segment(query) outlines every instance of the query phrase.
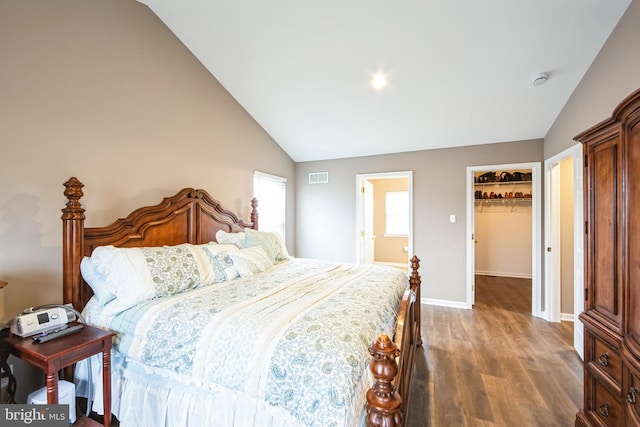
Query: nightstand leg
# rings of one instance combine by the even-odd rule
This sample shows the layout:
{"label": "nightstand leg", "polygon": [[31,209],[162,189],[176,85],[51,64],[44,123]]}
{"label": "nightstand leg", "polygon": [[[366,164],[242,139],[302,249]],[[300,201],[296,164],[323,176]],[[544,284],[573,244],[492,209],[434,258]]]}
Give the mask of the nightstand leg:
{"label": "nightstand leg", "polygon": [[110,348],[107,348],[103,353],[103,397],[104,419],[104,427],[110,427],[111,419],[111,386],[110,363]]}
{"label": "nightstand leg", "polygon": [[58,404],[58,371],[52,372],[46,372],[46,378],[47,400],[47,404]]}

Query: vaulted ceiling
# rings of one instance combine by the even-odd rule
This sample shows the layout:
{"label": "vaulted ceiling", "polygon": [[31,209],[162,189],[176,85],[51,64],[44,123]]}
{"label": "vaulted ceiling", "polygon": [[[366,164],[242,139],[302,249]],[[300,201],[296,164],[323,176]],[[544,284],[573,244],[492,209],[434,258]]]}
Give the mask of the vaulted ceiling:
{"label": "vaulted ceiling", "polygon": [[[323,0],[143,0],[201,61],[213,75],[295,161],[329,159],[529,139],[543,138],[632,0],[407,0],[403,1]],[[377,72],[385,76],[388,84],[381,90],[371,87],[371,79]],[[544,71],[550,79],[543,85],[532,85],[533,78]]]}

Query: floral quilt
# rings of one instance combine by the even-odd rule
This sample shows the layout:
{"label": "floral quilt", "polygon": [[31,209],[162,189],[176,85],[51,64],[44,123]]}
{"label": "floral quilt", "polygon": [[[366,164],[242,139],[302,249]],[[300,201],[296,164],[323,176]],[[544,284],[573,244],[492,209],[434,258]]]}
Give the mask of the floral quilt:
{"label": "floral quilt", "polygon": [[286,411],[303,426],[355,426],[365,404],[365,392],[370,385],[368,345],[382,333],[391,334],[403,293],[408,287],[407,275],[398,269],[383,266],[346,264],[308,259],[293,259],[249,278],[217,283],[174,295],[143,302],[109,319],[101,318],[98,305],[88,305],[86,312],[88,322],[106,326],[117,333],[115,349],[127,358],[150,367],[184,383],[205,388],[223,388],[244,394]]}

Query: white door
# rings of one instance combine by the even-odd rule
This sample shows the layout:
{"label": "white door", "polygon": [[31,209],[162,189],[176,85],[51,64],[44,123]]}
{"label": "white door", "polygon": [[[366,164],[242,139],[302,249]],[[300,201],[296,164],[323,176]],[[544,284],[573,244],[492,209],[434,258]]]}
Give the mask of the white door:
{"label": "white door", "polygon": [[583,207],[583,186],[582,151],[582,144],[579,144],[572,150],[574,162],[573,166],[574,172],[574,267],[574,347],[579,355],[584,361],[584,336],[583,325],[578,316],[584,309],[584,250]]}
{"label": "white door", "polygon": [[560,322],[561,318],[561,243],[560,238],[561,234],[560,223],[561,216],[560,205],[561,201],[560,192],[560,162],[551,165],[546,174],[547,192],[546,204],[547,214],[545,248],[546,275],[545,292],[547,296],[545,300],[545,310],[547,320],[554,322]]}
{"label": "white door", "polygon": [[373,190],[373,184],[367,180],[363,180],[361,193],[363,210],[362,214],[363,216],[362,220],[363,228],[361,233],[362,239],[361,245],[362,249],[362,263],[369,264],[374,264],[375,240],[373,218],[374,197]]}
{"label": "white door", "polygon": [[[547,313],[547,319],[557,321],[561,319],[561,301],[560,276],[563,268],[573,268],[573,298],[574,346],[578,354],[583,358],[583,325],[577,316],[584,310],[584,276],[583,249],[584,243],[583,214],[583,171],[581,166],[582,162],[582,144],[577,144],[572,147],[545,161],[545,168],[547,179],[545,195],[545,203],[547,207],[545,213],[546,247],[551,247],[551,252],[546,252],[545,267],[548,285],[546,288],[549,295]],[[573,158],[573,266],[566,265],[560,257],[554,246],[558,246],[560,223],[558,211],[552,206],[559,204],[558,188],[560,187],[560,180],[556,175],[557,169],[563,167],[565,160]]]}
{"label": "white door", "polygon": [[475,303],[475,247],[476,243],[475,232],[475,195],[473,194],[475,190],[474,181],[474,170],[471,168],[467,168],[467,201],[472,200],[474,201],[471,203],[467,202],[467,225],[468,229],[467,233],[468,237],[467,251],[466,255],[467,263],[467,272],[469,277],[467,279],[467,308],[471,308]]}

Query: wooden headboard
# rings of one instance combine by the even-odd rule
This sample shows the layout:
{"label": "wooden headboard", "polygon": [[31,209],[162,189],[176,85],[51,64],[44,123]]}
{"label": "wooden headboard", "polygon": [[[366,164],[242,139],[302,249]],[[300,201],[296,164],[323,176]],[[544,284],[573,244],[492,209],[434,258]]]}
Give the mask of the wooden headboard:
{"label": "wooden headboard", "polygon": [[73,177],[64,183],[67,202],[62,214],[63,228],[63,302],[72,304],[75,309],[82,310],[93,294],[92,290],[83,280],[80,271],[80,262],[84,256],[90,256],[94,248],[99,246],[112,245],[118,247],[132,247],[174,245],[185,243],[201,244],[216,240],[215,235],[218,230],[229,232],[238,232],[247,228],[258,229],[257,199],[252,200],[251,222],[245,222],[234,213],[225,209],[205,191],[200,189],[185,188],[173,196],[164,198],[158,205],[137,208],[125,218],[118,219],[109,226],[88,228],[84,227],[85,214],[80,202],[84,186],[77,178]]}

